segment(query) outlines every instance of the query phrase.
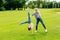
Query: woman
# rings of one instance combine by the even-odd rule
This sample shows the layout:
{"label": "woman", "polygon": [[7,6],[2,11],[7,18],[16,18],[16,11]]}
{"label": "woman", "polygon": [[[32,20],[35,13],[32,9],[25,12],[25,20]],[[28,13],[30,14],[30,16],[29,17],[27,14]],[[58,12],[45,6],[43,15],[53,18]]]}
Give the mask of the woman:
{"label": "woman", "polygon": [[35,11],[33,15],[31,16],[35,16],[36,20],[36,31],[35,31],[36,33],[38,29],[38,25],[40,21],[43,26],[45,30],[46,33],[47,31],[46,25],[45,27],[43,20],[42,22],[42,19],[40,15],[42,14],[40,14],[38,9],[36,8],[35,7]]}

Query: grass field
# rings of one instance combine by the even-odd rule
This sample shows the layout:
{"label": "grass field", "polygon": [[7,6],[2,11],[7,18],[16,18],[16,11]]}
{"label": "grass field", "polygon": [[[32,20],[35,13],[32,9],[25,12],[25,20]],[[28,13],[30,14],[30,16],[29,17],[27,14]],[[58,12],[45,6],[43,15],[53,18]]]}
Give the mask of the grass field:
{"label": "grass field", "polygon": [[[48,33],[45,33],[44,29],[41,24],[40,22],[39,24],[39,28],[37,33],[33,32],[35,33],[34,34],[30,33],[27,29],[28,28],[28,24],[20,25],[19,24],[19,23],[24,21],[27,20],[27,11],[26,10],[24,11],[21,10],[17,11],[19,10],[11,11],[0,11],[0,40],[60,40],[60,12],[59,14],[60,10],[60,9],[40,9],[41,15],[42,18],[48,30]],[[31,17],[32,21],[35,25],[34,26],[34,30],[35,32],[35,26],[36,24],[35,23],[36,21],[34,17],[32,15]],[[31,11],[30,9],[31,16],[34,11],[31,9]]]}

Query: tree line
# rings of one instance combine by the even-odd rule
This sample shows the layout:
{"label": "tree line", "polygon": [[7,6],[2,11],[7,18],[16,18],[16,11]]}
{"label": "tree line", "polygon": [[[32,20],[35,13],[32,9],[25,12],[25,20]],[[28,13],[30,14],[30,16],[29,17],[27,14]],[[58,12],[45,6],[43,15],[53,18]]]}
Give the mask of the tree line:
{"label": "tree line", "polygon": [[15,10],[17,7],[18,11],[20,8],[24,8],[22,7],[24,6],[26,1],[24,0],[0,0],[0,11],[3,10]]}
{"label": "tree line", "polygon": [[51,2],[42,1],[40,0],[31,2],[33,1],[30,1],[27,6],[26,3],[28,0],[0,0],[0,11],[5,10],[15,10],[17,8],[19,10],[21,10],[23,7],[24,9],[28,7],[33,8],[37,7],[40,8],[60,8],[60,2],[55,2],[57,1]]}

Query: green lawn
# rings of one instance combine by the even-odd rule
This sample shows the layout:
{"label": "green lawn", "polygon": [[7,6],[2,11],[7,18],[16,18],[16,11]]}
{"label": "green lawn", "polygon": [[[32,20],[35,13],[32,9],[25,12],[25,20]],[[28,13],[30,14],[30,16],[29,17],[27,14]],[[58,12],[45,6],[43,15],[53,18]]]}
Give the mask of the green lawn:
{"label": "green lawn", "polygon": [[[40,9],[41,16],[48,30],[48,33],[45,33],[44,29],[41,24],[40,22],[39,27],[39,28],[37,33],[33,32],[35,33],[33,34],[27,30],[28,26],[28,24],[20,25],[19,24],[19,23],[24,21],[27,20],[27,11],[26,10],[24,11],[19,10],[18,12],[18,10],[12,11],[0,11],[0,40],[60,40],[60,13],[57,12],[60,12],[60,9]],[[36,24],[35,23],[36,21],[34,17],[32,16],[31,17],[32,21],[35,25],[34,26],[34,32],[35,30],[35,26]],[[34,12],[31,8],[30,12],[31,14],[31,16],[33,12]]]}

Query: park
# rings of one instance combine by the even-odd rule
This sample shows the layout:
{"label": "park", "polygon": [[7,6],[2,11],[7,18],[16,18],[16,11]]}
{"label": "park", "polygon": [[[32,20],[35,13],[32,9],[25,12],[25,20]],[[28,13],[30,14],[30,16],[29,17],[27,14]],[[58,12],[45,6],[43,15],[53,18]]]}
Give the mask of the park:
{"label": "park", "polygon": [[[53,6],[50,7],[50,6],[47,7],[47,6],[40,7],[38,6],[38,9],[39,9],[42,18],[47,28],[48,31],[47,33],[44,31],[44,28],[42,26],[40,22],[38,26],[38,32],[34,32],[36,27],[35,26],[36,26],[35,20],[36,21],[35,18],[33,16],[31,16],[31,19],[34,24],[34,28],[33,28],[33,34],[32,33],[28,31],[28,24],[20,25],[20,22],[27,20],[28,18],[27,18],[28,11],[26,10],[26,7],[24,11],[24,8],[21,10],[20,9],[18,10],[18,8],[15,9],[12,6],[11,9],[6,9],[5,8],[3,9],[3,6],[0,6],[0,9],[1,11],[0,11],[0,40],[60,40],[60,8],[59,8],[57,6],[56,7],[54,6],[54,8],[50,8],[53,7]],[[29,11],[30,11],[30,14],[32,15],[34,13],[34,8],[36,8],[34,7],[34,8],[33,7],[31,8],[31,6],[30,7],[28,6],[30,9]],[[24,5],[24,4],[23,4]],[[57,5],[57,4],[56,5]],[[14,9],[14,10],[13,9]]]}

